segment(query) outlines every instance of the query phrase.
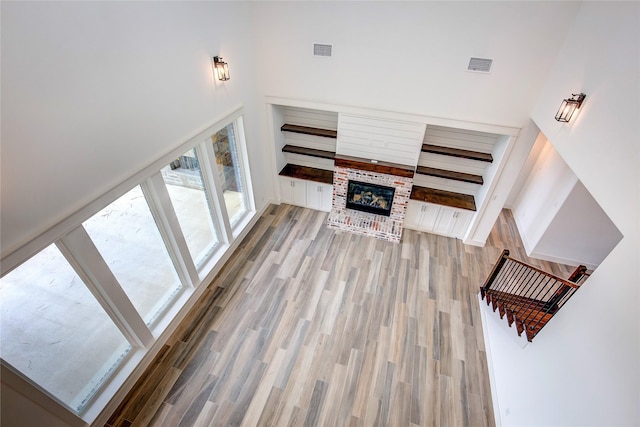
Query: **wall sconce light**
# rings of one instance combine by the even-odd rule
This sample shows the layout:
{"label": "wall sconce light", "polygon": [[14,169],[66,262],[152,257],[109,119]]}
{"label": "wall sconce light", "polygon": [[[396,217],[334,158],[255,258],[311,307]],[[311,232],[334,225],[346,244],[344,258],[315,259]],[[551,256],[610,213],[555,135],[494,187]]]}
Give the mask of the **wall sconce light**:
{"label": "wall sconce light", "polygon": [[555,116],[555,119],[560,122],[569,122],[576,109],[579,109],[584,100],[586,96],[583,92],[578,94],[572,94],[572,97],[569,99],[564,99],[559,109]]}
{"label": "wall sconce light", "polygon": [[218,80],[225,81],[230,79],[230,77],[228,68],[228,64],[222,60],[222,57],[215,56],[213,57],[214,67]]}

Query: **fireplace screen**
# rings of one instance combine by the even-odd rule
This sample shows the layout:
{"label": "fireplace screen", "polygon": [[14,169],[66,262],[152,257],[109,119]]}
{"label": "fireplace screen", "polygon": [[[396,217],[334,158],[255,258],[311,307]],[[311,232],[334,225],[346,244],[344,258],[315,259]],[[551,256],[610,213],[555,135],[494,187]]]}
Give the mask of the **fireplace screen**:
{"label": "fireplace screen", "polygon": [[349,180],[346,204],[346,208],[351,209],[358,210],[379,215],[390,216],[393,199],[395,192],[395,188],[356,181]]}

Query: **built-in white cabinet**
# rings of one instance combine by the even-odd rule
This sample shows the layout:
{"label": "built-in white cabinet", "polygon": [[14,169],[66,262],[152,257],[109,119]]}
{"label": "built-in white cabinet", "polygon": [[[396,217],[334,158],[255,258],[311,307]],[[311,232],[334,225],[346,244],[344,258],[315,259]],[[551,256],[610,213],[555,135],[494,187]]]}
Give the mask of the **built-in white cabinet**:
{"label": "built-in white cabinet", "polygon": [[332,206],[332,185],[325,184],[304,180],[286,177],[280,177],[280,183],[281,201],[285,203],[328,212]]}
{"label": "built-in white cabinet", "polygon": [[283,203],[306,207],[307,203],[307,188],[305,181],[297,179],[285,177],[280,177],[280,185],[281,199]]}
{"label": "built-in white cabinet", "polygon": [[407,208],[404,225],[405,227],[417,230],[426,231],[435,229],[435,225],[440,206],[432,204],[409,201]]}
{"label": "built-in white cabinet", "polygon": [[463,238],[467,230],[474,213],[475,212],[445,206],[422,202],[410,201],[407,210],[404,225],[407,228],[457,238]]}
{"label": "built-in white cabinet", "polygon": [[307,184],[307,203],[306,207],[327,212],[331,211],[332,203],[332,195],[333,189],[331,185],[323,184],[310,181],[305,184]]}

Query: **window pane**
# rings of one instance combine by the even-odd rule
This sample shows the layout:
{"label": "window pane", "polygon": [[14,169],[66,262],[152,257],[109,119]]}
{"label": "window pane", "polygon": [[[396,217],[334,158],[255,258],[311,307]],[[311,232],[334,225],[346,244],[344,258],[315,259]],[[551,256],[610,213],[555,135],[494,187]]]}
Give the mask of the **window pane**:
{"label": "window pane", "polygon": [[24,374],[74,409],[80,412],[99,387],[114,371],[132,347],[108,316],[57,248],[52,244],[0,280],[1,316],[1,357]]}
{"label": "window pane", "polygon": [[182,286],[140,187],[136,187],[102,210],[84,223],[85,229],[133,304],[147,324],[151,325],[175,297]]}
{"label": "window pane", "polygon": [[214,224],[210,205],[205,191],[198,157],[195,149],[191,149],[168,166],[162,169],[162,175],[165,182],[175,211],[183,232],[191,255],[196,265],[200,265],[206,260],[216,247],[219,241]]}
{"label": "window pane", "polygon": [[211,137],[216,158],[216,162],[219,174],[218,175],[222,185],[227,212],[232,226],[236,224],[244,215],[248,209],[248,205],[243,173],[241,163],[239,157],[234,124],[230,124]]}

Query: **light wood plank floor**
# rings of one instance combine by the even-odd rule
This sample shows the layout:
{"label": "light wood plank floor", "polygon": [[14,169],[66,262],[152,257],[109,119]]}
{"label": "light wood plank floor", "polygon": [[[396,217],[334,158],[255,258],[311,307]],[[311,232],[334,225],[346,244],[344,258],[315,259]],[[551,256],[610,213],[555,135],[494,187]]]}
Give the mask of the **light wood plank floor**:
{"label": "light wood plank floor", "polygon": [[[503,248],[513,250],[511,255],[527,261],[509,211],[503,211],[485,248],[466,246],[457,240],[405,229],[400,245],[329,229],[324,225],[326,213],[284,205],[269,208],[144,375],[110,419],[107,426],[431,426],[493,426],[494,422],[477,294],[485,278]],[[571,269],[533,261],[538,266],[568,278]]]}

